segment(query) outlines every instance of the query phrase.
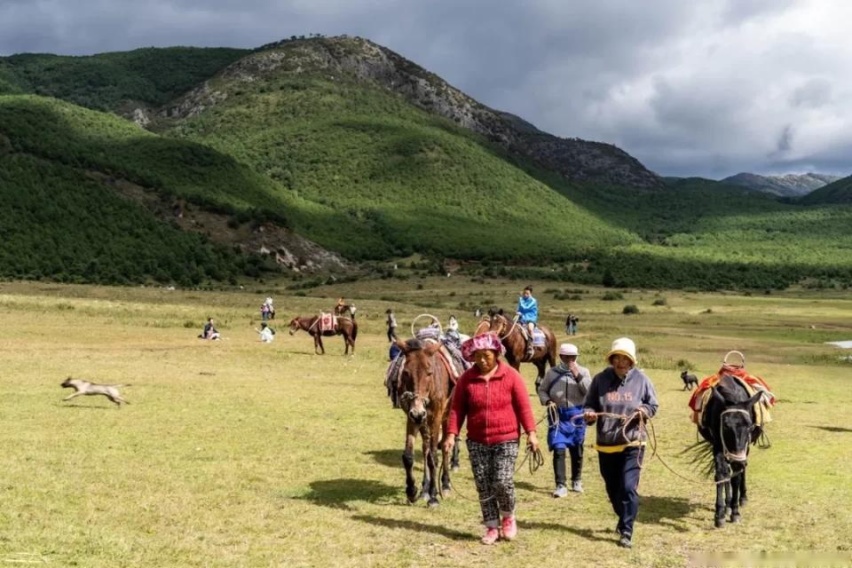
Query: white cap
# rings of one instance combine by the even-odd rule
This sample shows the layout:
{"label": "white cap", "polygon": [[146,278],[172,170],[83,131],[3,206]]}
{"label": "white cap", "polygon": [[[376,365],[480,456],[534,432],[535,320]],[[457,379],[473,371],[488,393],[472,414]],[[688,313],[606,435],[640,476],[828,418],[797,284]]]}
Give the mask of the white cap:
{"label": "white cap", "polygon": [[606,356],[606,360],[609,361],[612,356],[616,354],[624,355],[631,359],[631,360],[635,366],[637,361],[636,356],[636,351],[634,342],[631,339],[624,337],[613,340],[612,348]]}
{"label": "white cap", "polygon": [[578,356],[578,349],[576,345],[569,343],[563,343],[560,347],[558,352],[560,356],[564,355],[569,356]]}

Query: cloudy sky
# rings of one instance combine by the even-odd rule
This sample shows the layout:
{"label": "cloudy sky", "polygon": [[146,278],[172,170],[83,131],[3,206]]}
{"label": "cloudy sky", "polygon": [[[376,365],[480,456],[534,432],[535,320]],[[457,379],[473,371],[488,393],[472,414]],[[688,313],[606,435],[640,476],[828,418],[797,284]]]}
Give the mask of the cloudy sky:
{"label": "cloudy sky", "polygon": [[516,114],[555,135],[615,143],[661,175],[699,175],[717,179],[743,171],[768,174],[813,172],[852,175],[852,41],[847,40],[852,3],[839,0],[430,0],[0,0],[0,56],[28,52],[82,55],[152,46],[224,46],[250,48],[298,34],[359,35],[391,48],[437,74],[486,105]]}

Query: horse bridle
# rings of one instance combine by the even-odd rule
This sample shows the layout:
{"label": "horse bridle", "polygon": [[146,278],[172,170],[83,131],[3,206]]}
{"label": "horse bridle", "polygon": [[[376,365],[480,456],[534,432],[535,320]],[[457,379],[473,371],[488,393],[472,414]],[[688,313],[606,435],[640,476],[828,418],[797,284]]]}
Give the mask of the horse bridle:
{"label": "horse bridle", "polygon": [[513,319],[511,325],[508,324],[509,319],[504,316],[500,316],[500,331],[504,328],[508,328],[508,331],[504,335],[500,335],[499,330],[497,333],[499,340],[504,341],[514,331],[515,327],[520,327],[517,321]]}
{"label": "horse bridle", "polygon": [[[735,408],[722,410],[719,420],[719,436],[723,452],[724,458],[729,462],[733,461],[737,462],[741,462],[745,461],[746,457],[730,452],[727,447],[723,433],[724,422],[722,418],[723,418],[725,414],[732,413],[742,413],[747,417],[749,424],[749,431],[751,432],[754,428],[754,422],[750,414],[747,410]],[[745,454],[747,451],[748,441],[746,447]]]}
{"label": "horse bridle", "polygon": [[[423,403],[424,408],[429,408],[431,404],[431,400],[429,396],[421,397],[412,391],[405,390],[400,397],[400,405],[407,403],[409,407],[415,401],[419,398],[421,398]],[[400,370],[400,380],[405,372],[405,365],[404,362]],[[435,364],[433,360],[433,368],[432,372],[433,376],[433,389],[435,385],[434,380],[435,367],[434,369]]]}

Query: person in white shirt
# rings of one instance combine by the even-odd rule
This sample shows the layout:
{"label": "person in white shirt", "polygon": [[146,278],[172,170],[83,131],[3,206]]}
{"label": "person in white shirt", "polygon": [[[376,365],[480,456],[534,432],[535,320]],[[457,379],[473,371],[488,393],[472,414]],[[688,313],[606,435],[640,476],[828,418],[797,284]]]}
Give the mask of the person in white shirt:
{"label": "person in white shirt", "polygon": [[260,341],[267,343],[272,342],[274,338],[275,332],[270,328],[266,322],[262,322],[260,330],[256,329],[260,336]]}

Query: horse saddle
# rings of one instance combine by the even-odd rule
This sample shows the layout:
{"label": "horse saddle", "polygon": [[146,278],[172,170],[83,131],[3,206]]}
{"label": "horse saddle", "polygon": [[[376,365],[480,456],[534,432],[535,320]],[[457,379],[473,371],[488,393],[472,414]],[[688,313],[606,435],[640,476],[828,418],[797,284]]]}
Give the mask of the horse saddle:
{"label": "horse saddle", "polygon": [[[753,406],[754,422],[754,426],[761,427],[772,420],[769,409],[769,397],[771,393],[760,385],[749,381],[742,377],[731,374],[730,377],[741,385],[745,389],[749,396],[753,396],[760,391],[763,395],[758,403]],[[704,424],[704,412],[707,407],[707,403],[712,395],[712,389],[719,382],[720,376],[717,375],[706,378],[702,383],[702,388],[695,392],[692,398],[691,405],[695,412],[694,422],[700,426]]]}
{"label": "horse saddle", "polygon": [[320,313],[319,328],[321,332],[331,332],[336,330],[337,324],[337,318],[334,314],[328,313]]}
{"label": "horse saddle", "polygon": [[530,353],[536,348],[540,347],[545,348],[547,347],[547,339],[545,334],[537,327],[534,328],[532,338],[530,338],[528,329],[524,326],[521,326],[521,330],[525,343],[525,350]]}

